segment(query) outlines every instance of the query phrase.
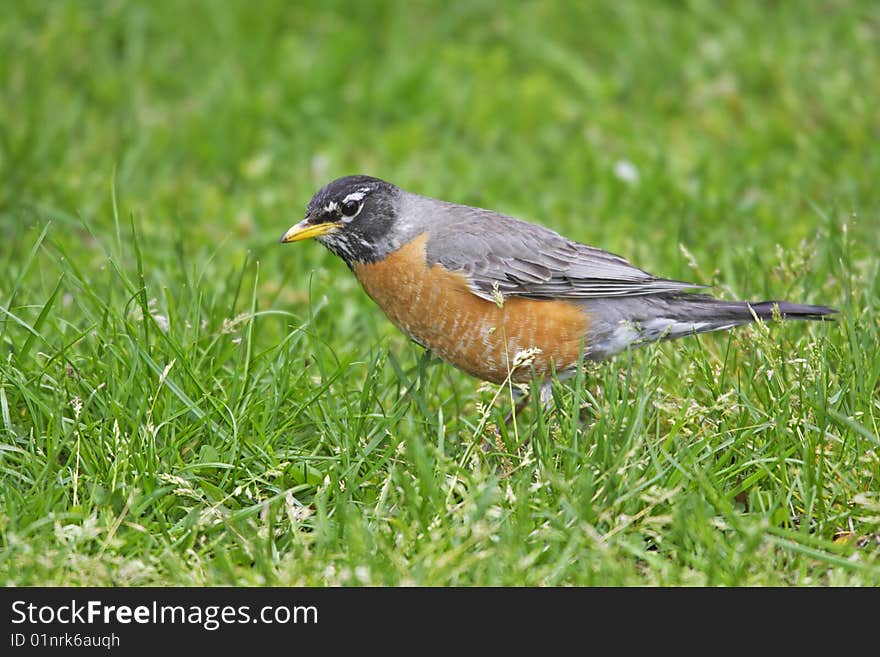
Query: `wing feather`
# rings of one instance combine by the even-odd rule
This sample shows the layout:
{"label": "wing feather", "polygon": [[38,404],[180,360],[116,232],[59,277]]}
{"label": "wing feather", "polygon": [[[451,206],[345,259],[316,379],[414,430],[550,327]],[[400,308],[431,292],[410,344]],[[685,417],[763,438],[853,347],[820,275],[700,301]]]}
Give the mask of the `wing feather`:
{"label": "wing feather", "polygon": [[566,298],[571,300],[663,294],[704,287],[693,283],[657,277],[632,265],[624,258],[598,248],[574,242],[542,226],[527,223],[492,211],[443,203],[445,217],[439,218],[442,231],[429,231],[427,254],[429,266],[438,263],[448,269],[461,272],[467,276],[474,294],[491,300],[495,284],[503,295],[533,298]]}

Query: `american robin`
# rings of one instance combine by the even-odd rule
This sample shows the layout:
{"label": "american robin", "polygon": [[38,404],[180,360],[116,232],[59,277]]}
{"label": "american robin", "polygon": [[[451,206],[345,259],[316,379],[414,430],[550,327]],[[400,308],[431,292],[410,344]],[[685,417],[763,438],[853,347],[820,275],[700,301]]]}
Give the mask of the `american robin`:
{"label": "american robin", "polygon": [[783,319],[819,320],[836,311],[828,307],[776,301],[747,302],[722,300],[688,291],[705,286],[653,276],[612,253],[567,239],[552,230],[489,210],[455,204],[410,193],[378,178],[358,175],[336,179],[319,190],[309,202],[305,218],[282,235],[282,244],[314,237],[347,264],[365,290],[402,332],[437,356],[476,377],[495,383],[539,381],[542,399],[547,400],[552,373],[562,378],[576,370],[580,357],[601,361],[631,346],[735,327],[759,319],[770,319],[776,310]]}

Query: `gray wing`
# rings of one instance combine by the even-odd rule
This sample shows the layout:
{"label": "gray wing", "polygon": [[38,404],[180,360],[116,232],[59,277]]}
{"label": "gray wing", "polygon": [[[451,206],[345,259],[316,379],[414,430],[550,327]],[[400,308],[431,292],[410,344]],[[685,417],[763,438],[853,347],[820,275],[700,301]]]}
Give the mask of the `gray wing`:
{"label": "gray wing", "polygon": [[647,295],[676,292],[705,286],[657,277],[635,267],[621,257],[597,248],[571,241],[551,230],[487,210],[449,204],[442,222],[442,230],[428,231],[427,256],[429,265],[439,263],[449,270],[461,272],[470,279],[472,292],[491,301],[494,283],[503,295],[533,298],[567,298],[572,300]]}

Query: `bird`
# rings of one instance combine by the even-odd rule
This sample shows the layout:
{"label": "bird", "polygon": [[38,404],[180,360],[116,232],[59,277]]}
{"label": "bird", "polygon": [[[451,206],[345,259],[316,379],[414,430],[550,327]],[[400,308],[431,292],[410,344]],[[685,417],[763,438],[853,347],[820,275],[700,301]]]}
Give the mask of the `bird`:
{"label": "bird", "polygon": [[834,308],[781,301],[728,301],[695,291],[708,286],[656,276],[638,268],[619,255],[569,239],[551,229],[490,210],[440,200],[409,192],[385,180],[365,175],[350,175],[333,180],[318,190],[308,204],[304,218],[282,234],[282,244],[314,238],[346,263],[364,290],[405,335],[441,359],[475,377],[496,384],[537,382],[541,401],[548,404],[552,380],[570,377],[584,360],[602,361],[630,348],[654,342],[733,328],[759,319],[822,320],[836,312]]}

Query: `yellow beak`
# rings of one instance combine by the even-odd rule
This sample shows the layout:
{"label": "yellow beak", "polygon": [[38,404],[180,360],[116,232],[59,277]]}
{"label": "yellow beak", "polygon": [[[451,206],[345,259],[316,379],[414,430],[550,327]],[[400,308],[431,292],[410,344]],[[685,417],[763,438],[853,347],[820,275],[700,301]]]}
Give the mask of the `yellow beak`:
{"label": "yellow beak", "polygon": [[316,224],[310,224],[311,217],[307,216],[304,220],[293,226],[281,237],[281,243],[286,243],[299,241],[327,234],[340,228],[342,224],[338,222],[327,222]]}

